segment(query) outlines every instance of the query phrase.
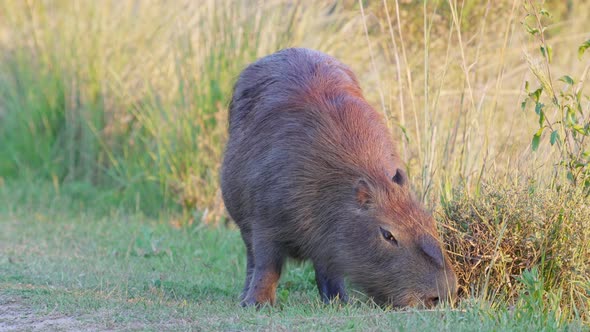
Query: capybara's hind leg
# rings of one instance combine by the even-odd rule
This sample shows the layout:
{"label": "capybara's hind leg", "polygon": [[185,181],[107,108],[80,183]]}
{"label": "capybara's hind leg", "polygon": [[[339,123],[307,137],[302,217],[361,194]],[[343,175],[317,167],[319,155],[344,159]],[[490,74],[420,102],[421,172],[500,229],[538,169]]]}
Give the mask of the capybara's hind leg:
{"label": "capybara's hind leg", "polygon": [[317,286],[321,297],[324,303],[328,303],[333,300],[337,298],[343,302],[348,302],[348,296],[345,289],[344,278],[340,275],[336,275],[329,273],[325,267],[318,263],[314,263],[315,273]]}
{"label": "capybara's hind leg", "polygon": [[280,276],[284,259],[283,255],[277,248],[272,245],[273,241],[255,241],[253,248],[254,267],[247,293],[241,303],[242,306],[259,305],[267,303],[274,304],[276,290]]}

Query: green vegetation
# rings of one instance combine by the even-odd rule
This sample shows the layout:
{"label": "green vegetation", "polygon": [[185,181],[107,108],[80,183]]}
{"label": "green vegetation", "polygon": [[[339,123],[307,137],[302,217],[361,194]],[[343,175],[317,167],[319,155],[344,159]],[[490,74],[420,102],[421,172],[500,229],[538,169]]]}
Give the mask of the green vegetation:
{"label": "green vegetation", "polygon": [[[576,79],[569,75],[562,76],[558,80],[564,83],[564,87],[557,91],[552,78],[552,69],[550,65],[553,58],[553,48],[545,41],[545,33],[546,27],[541,20],[552,15],[544,8],[538,9],[530,0],[526,7],[528,13],[527,17],[533,20],[532,27],[525,21],[525,26],[530,35],[537,37],[540,45],[539,49],[543,59],[543,65],[535,64],[529,55],[528,59],[530,68],[541,87],[530,93],[528,80],[525,87],[528,98],[521,104],[524,110],[529,100],[534,104],[534,109],[539,118],[539,129],[533,137],[532,146],[533,151],[538,148],[541,136],[545,130],[550,131],[550,145],[555,145],[561,156],[559,165],[563,167],[567,178],[573,186],[583,187],[586,193],[590,194],[590,151],[584,141],[590,136],[590,108],[584,104],[590,101],[589,96],[584,94],[584,84],[590,68],[590,64],[586,64],[581,76]],[[581,60],[586,50],[590,45],[590,39],[582,43],[578,49],[578,56]],[[549,105],[542,103],[544,93]],[[560,172],[556,172],[557,177]]]}
{"label": "green vegetation", "polygon": [[[389,311],[376,307],[359,294],[353,293],[352,304],[344,306],[322,304],[318,295],[311,265],[288,264],[278,291],[280,306],[260,310],[240,308],[237,303],[245,268],[245,256],[238,230],[195,224],[179,228],[174,215],[149,218],[140,213],[106,212],[91,199],[64,193],[70,190],[64,187],[59,195],[52,185],[34,184],[9,181],[0,190],[0,226],[3,230],[0,234],[0,308],[10,300],[31,307],[35,317],[29,319],[37,324],[58,314],[69,318],[67,326],[74,329],[91,330],[113,329],[118,330],[248,330],[252,329],[351,330],[523,330],[554,330],[558,328],[583,329],[579,322],[562,322],[558,313],[546,303],[539,277],[535,272],[523,275],[523,283],[518,283],[523,295],[515,305],[472,300],[463,301],[457,309],[441,308],[429,311]],[[27,329],[19,320],[18,313],[2,312],[0,327]]]}
{"label": "green vegetation", "polygon": [[441,215],[444,238],[457,263],[457,270],[463,294],[492,299],[496,302],[517,302],[524,285],[520,282],[525,271],[536,270],[542,287],[544,310],[559,308],[558,316],[562,319],[581,316],[587,319],[590,308],[590,226],[590,207],[587,196],[580,190],[571,190],[559,193],[550,189],[537,189],[535,184],[495,186],[490,184],[484,184],[480,195],[468,196],[463,191],[457,190],[456,199],[443,207]]}
{"label": "green vegetation", "polygon": [[[551,330],[565,328],[580,329],[590,323],[590,200],[590,102],[588,93],[590,4],[587,0],[542,2],[530,0],[474,1],[317,1],[311,2],[274,1],[254,6],[243,0],[199,1],[15,1],[0,2],[0,307],[11,301],[41,317],[55,312],[86,328],[129,329],[418,329]],[[461,281],[463,299],[456,307],[430,311],[383,311],[358,294],[350,307],[320,305],[309,265],[290,265],[279,289],[280,307],[257,311],[235,307],[244,271],[244,250],[238,233],[226,220],[218,185],[218,170],[226,137],[226,110],[233,82],[243,67],[257,58],[289,46],[311,47],[330,53],[350,65],[357,74],[368,99],[387,119],[418,196],[434,211]]]}

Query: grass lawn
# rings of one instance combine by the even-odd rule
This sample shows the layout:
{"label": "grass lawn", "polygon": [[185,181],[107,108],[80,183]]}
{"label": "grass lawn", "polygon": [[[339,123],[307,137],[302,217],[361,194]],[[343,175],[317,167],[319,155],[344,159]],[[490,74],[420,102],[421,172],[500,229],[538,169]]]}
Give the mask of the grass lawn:
{"label": "grass lawn", "polygon": [[175,226],[177,213],[169,212],[159,217],[147,217],[140,214],[118,210],[106,211],[101,206],[101,196],[95,193],[84,195],[80,189],[60,188],[59,193],[49,184],[9,181],[0,188],[0,308],[0,330],[42,329],[55,330],[342,330],[550,330],[565,328],[582,331],[583,327],[574,322],[567,326],[560,325],[545,312],[526,300],[513,306],[473,299],[464,300],[456,309],[390,311],[376,307],[359,293],[349,305],[323,305],[315,288],[313,272],[309,264],[288,264],[278,291],[279,306],[257,310],[238,307],[238,295],[241,290],[245,264],[244,249],[237,229],[224,227],[212,228],[196,222],[189,226]]}

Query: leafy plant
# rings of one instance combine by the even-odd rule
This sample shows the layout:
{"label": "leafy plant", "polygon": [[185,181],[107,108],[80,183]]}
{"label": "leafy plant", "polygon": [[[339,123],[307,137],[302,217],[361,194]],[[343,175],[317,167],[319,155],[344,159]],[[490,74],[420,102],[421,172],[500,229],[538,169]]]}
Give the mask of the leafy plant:
{"label": "leafy plant", "polygon": [[559,307],[559,301],[562,295],[546,290],[545,287],[545,283],[542,276],[539,272],[538,268],[536,267],[531,269],[524,271],[518,280],[524,287],[519,297],[519,305],[524,308],[529,309],[523,312],[533,313],[536,317],[535,318],[543,322],[543,325],[555,329],[559,328],[561,321],[561,311],[555,309]]}
{"label": "leafy plant", "polygon": [[[544,133],[549,133],[549,143],[559,151],[560,159],[557,165],[565,170],[566,177],[573,186],[583,186],[586,192],[590,194],[590,148],[588,144],[590,133],[590,116],[589,97],[583,93],[585,80],[590,68],[590,64],[586,66],[581,75],[576,79],[569,75],[565,75],[559,78],[559,86],[554,83],[551,64],[553,59],[553,49],[547,42],[545,35],[548,26],[543,22],[552,16],[545,8],[537,9],[533,1],[529,0],[524,5],[526,14],[523,24],[526,30],[538,43],[542,61],[539,63],[527,55],[528,64],[530,69],[540,86],[532,91],[528,80],[525,85],[525,89],[527,96],[521,106],[524,111],[530,103],[534,106],[534,110],[538,118],[539,129],[533,135],[531,146],[533,151],[537,151]],[[578,56],[581,61],[585,52],[590,46],[590,40],[586,40],[578,49]]]}

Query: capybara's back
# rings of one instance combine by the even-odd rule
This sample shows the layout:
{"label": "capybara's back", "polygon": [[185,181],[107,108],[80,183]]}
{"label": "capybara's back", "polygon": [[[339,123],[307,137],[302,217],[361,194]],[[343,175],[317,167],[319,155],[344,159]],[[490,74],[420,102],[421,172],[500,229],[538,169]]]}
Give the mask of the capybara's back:
{"label": "capybara's back", "polygon": [[425,212],[410,192],[405,173],[383,119],[364,99],[356,78],[350,69],[334,58],[320,52],[306,49],[286,49],[256,61],[242,72],[235,86],[229,114],[229,137],[222,169],[222,192],[227,211],[239,226],[247,251],[247,274],[242,299],[244,305],[272,303],[284,260],[288,256],[313,261],[318,288],[324,302],[336,298],[347,299],[343,278],[348,278],[379,303],[401,306],[419,304],[432,305],[455,294],[456,278],[440,245],[433,217]]}

